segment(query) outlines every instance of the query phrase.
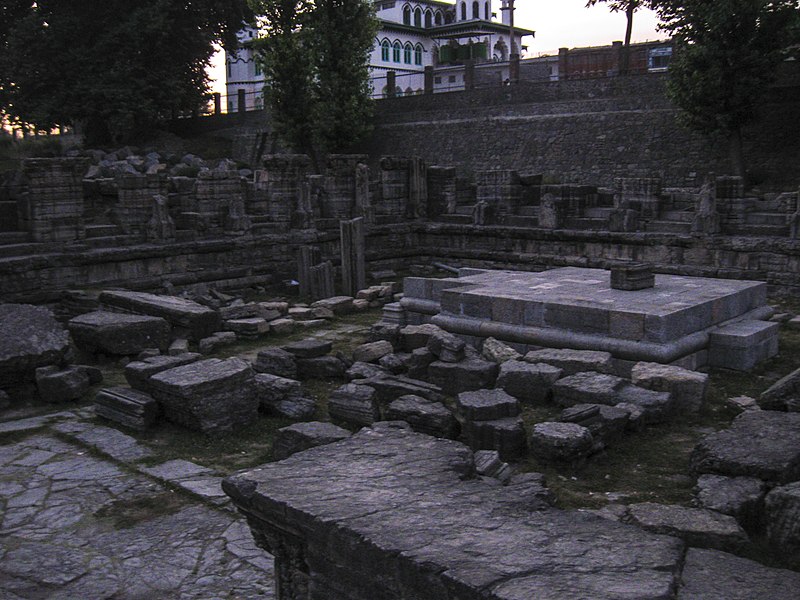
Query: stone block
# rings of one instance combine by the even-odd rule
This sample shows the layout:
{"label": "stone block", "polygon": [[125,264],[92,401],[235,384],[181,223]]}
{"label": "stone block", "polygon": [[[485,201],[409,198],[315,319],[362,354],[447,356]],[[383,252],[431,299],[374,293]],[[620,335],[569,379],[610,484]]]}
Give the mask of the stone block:
{"label": "stone block", "polygon": [[758,404],[762,409],[792,412],[800,412],[800,368],[784,377],[764,391],[758,398]]}
{"label": "stone block", "polygon": [[653,271],[653,265],[646,263],[618,263],[610,265],[610,285],[612,289],[631,291],[646,289],[654,287],[655,283],[655,277]]}
{"label": "stone block", "polygon": [[621,438],[627,426],[630,414],[627,409],[597,404],[582,404],[573,406],[562,411],[559,419],[563,422],[581,425],[589,430],[595,443],[599,445],[596,449],[613,445]]}
{"label": "stone block", "polygon": [[619,390],[616,404],[631,404],[639,407],[643,410],[645,423],[659,423],[667,421],[675,412],[673,400],[668,392],[659,392],[638,387],[634,385],[626,384]]}
{"label": "stone block", "polygon": [[652,503],[641,503],[628,506],[628,518],[630,522],[654,533],[670,535],[681,538],[690,546],[735,551],[740,550],[749,543],[748,536],[733,517],[710,510]]}
{"label": "stone block", "polygon": [[162,412],[159,403],[148,394],[128,388],[120,387],[101,389],[96,395],[94,401],[94,408],[96,414],[107,419],[138,430],[145,430],[154,425]]}
{"label": "stone block", "polygon": [[529,447],[533,456],[546,462],[564,463],[575,466],[582,464],[592,451],[594,444],[593,436],[589,429],[576,423],[566,422],[542,422],[533,426]]}
{"label": "stone block", "polygon": [[300,396],[304,393],[300,382],[293,379],[283,377],[265,373],[256,373],[253,380],[254,389],[260,405],[261,409],[270,412],[271,408],[281,402],[293,396]]}
{"label": "stone block", "polygon": [[556,381],[553,385],[553,399],[558,405],[566,407],[578,404],[597,404],[614,405],[625,400],[619,397],[621,389],[625,386],[625,382],[622,378],[608,374],[593,372],[580,372]]}
{"label": "stone block", "polygon": [[496,387],[502,389],[522,402],[535,403],[541,403],[550,399],[552,386],[562,375],[562,369],[542,363],[531,364],[525,361],[509,360],[501,363],[498,377],[496,383]]}
{"label": "stone block", "polygon": [[356,348],[353,353],[353,362],[376,363],[383,357],[394,352],[391,342],[383,340],[363,344]]}
{"label": "stone block", "polygon": [[475,421],[468,421],[464,427],[469,446],[474,450],[496,450],[502,460],[507,461],[519,460],[524,454],[526,445],[525,431],[522,419],[518,417],[509,417],[495,420]]}
{"label": "stone block", "polygon": [[407,422],[414,431],[437,437],[455,439],[459,435],[460,427],[458,422],[452,413],[443,403],[429,400],[419,396],[408,395],[400,397],[389,404],[385,417],[390,420],[399,420]]}
{"label": "stone block", "polygon": [[278,376],[293,379],[297,376],[297,367],[295,355],[280,348],[266,348],[259,351],[253,366],[254,370],[260,373],[264,373]]}
{"label": "stone block", "polygon": [[274,460],[282,460],[298,452],[314,447],[332,443],[347,439],[351,435],[349,431],[330,423],[318,422],[308,422],[295,424],[279,429],[275,437],[272,451]]}
{"label": "stone block", "polygon": [[148,348],[157,348],[163,351],[168,348],[171,330],[169,323],[164,318],[142,315],[124,314],[101,311],[96,311],[91,313],[80,315],[68,321],[68,328],[73,339],[78,347],[89,352],[116,355],[135,355]]}
{"label": "stone block", "polygon": [[796,556],[800,553],[800,481],[776,487],[767,494],[764,505],[764,516],[768,538],[772,546],[776,551],[785,555]]}
{"label": "stone block", "polygon": [[187,339],[180,338],[173,340],[168,349],[167,354],[170,356],[176,356],[190,352],[189,351],[189,342]]}
{"label": "stone block", "polygon": [[758,363],[778,354],[778,343],[779,323],[749,320],[730,324],[713,331],[709,335],[708,361],[710,366],[719,367],[742,371],[749,371]]}
{"label": "stone block", "polygon": [[456,363],[464,359],[465,355],[465,342],[452,334],[444,331],[435,331],[430,336],[426,347],[438,360],[451,363]]}
{"label": "stone block", "polygon": [[481,350],[481,356],[486,360],[500,364],[510,360],[516,360],[522,357],[516,350],[492,337],[484,339]]}
{"label": "stone block", "polygon": [[299,379],[344,378],[349,365],[337,356],[329,355],[312,358],[299,358],[296,360],[297,368],[297,375]]}
{"label": "stone block", "polygon": [[79,399],[88,391],[90,384],[88,373],[83,369],[76,366],[60,367],[52,365],[37,368],[35,374],[37,391],[42,400],[49,403],[61,403]]}
{"label": "stone block", "polygon": [[313,302],[310,306],[312,309],[322,307],[330,309],[335,315],[340,316],[353,312],[353,302],[354,298],[350,296],[333,296]]}
{"label": "stone block", "polygon": [[331,352],[332,344],[330,341],[320,340],[312,338],[302,340],[285,345],[281,348],[290,353],[299,359],[308,359],[322,357]]}
{"label": "stone block", "polygon": [[572,375],[580,372],[593,371],[601,373],[611,373],[613,369],[612,356],[609,352],[565,349],[552,349],[548,348],[529,352],[525,355],[524,360],[531,363],[545,363],[562,369],[565,376]]}
{"label": "stone block", "polygon": [[387,377],[372,378],[361,380],[357,380],[353,382],[359,385],[366,385],[375,389],[378,395],[378,399],[382,406],[386,406],[396,399],[406,395],[411,395],[420,396],[431,401],[442,402],[444,399],[441,388],[433,384],[401,376],[394,375]]}
{"label": "stone block", "polygon": [[408,325],[399,330],[399,340],[400,348],[406,352],[411,352],[416,349],[426,347],[430,337],[433,333],[443,331],[434,324],[423,324],[421,325]]}
{"label": "stone block", "polygon": [[407,353],[399,354],[392,353],[379,358],[378,365],[386,369],[391,373],[397,375],[404,373],[408,367],[408,360],[411,355]]}
{"label": "stone block", "polygon": [[392,374],[390,370],[378,365],[362,362],[354,362],[353,365],[344,373],[349,382],[358,379],[362,379],[386,377]]}
{"label": "stone block", "polygon": [[435,361],[428,366],[428,380],[441,387],[446,394],[453,395],[465,391],[477,390],[490,388],[494,385],[499,369],[496,363],[476,358],[470,358],[458,363],[451,363],[440,361]]}
{"label": "stone block", "polygon": [[750,526],[754,527],[759,523],[758,514],[767,489],[765,483],[759,479],[751,477],[731,477],[709,474],[699,476],[696,487],[696,497],[697,503],[700,507],[732,516],[741,524],[746,527]]}
{"label": "stone block", "polygon": [[226,360],[212,359],[203,360],[157,373],[150,378],[153,396],[160,401],[167,419],[190,429],[207,433],[228,432],[257,420],[259,401],[255,393],[254,374],[250,364],[239,358],[231,358]]}
{"label": "stone block", "polygon": [[150,380],[152,376],[163,371],[195,362],[201,358],[200,353],[185,353],[180,355],[170,356],[158,356],[139,361],[130,362],[125,366],[124,373],[126,380],[131,387],[143,391],[147,393],[151,393],[152,387]]}
{"label": "stone block", "polygon": [[270,325],[265,319],[258,317],[253,317],[249,318],[230,319],[223,322],[223,327],[227,330],[233,332],[238,336],[248,338],[255,338],[267,334],[270,330]]}
{"label": "stone block", "polygon": [[675,410],[681,414],[697,412],[703,404],[708,384],[708,375],[674,366],[657,363],[639,362],[634,365],[631,375],[632,382],[637,386],[654,391],[667,392],[671,395]]}
{"label": "stone block", "polygon": [[368,425],[380,420],[380,408],[375,390],[371,387],[353,384],[346,384],[333,391],[330,395],[328,401],[328,412],[332,420],[363,426]]}
{"label": "stone block", "polygon": [[294,329],[296,324],[294,320],[290,318],[280,318],[270,322],[270,327],[272,332],[277,335],[282,335],[291,333]]}
{"label": "stone block", "polygon": [[407,364],[409,377],[417,379],[423,379],[427,378],[428,367],[435,361],[435,356],[425,347],[423,348],[418,348],[412,351]]}
{"label": "stone block", "polygon": [[517,416],[520,412],[519,401],[502,390],[497,389],[493,390],[483,389],[482,390],[462,392],[457,395],[456,404],[459,413],[466,421],[485,421]]}

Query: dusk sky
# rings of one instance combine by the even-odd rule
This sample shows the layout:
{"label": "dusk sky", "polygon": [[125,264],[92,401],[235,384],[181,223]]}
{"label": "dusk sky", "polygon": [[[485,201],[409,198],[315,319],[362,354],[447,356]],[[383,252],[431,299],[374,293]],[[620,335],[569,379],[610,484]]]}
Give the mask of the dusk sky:
{"label": "dusk sky", "polygon": [[[613,40],[624,40],[626,21],[624,13],[611,13],[606,4],[601,3],[590,9],[585,8],[585,0],[516,0],[515,25],[536,31],[536,38],[526,40],[529,56],[556,53],[559,47],[575,47],[610,44]],[[639,10],[634,17],[633,41],[663,39],[666,35],[656,31],[657,19],[654,13],[648,10]],[[224,56],[220,52],[215,58],[211,75],[216,81],[213,85],[213,90],[225,94]],[[493,9],[499,14],[500,0],[493,0]]]}

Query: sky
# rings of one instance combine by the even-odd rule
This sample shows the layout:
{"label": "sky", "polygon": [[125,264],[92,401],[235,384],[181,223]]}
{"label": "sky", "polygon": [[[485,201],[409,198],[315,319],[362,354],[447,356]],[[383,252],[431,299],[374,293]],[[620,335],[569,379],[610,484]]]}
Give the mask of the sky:
{"label": "sky", "polygon": [[[626,21],[624,13],[611,13],[606,4],[600,3],[591,8],[585,8],[585,0],[515,0],[515,25],[536,31],[535,38],[526,40],[529,56],[537,56],[543,54],[555,54],[561,46],[570,48],[586,46],[606,45],[615,40],[624,40]],[[632,42],[663,39],[666,35],[656,31],[657,18],[651,10],[640,10],[635,14]],[[224,54],[220,52],[215,56],[210,74],[214,82],[212,86],[213,90],[225,94]],[[493,0],[493,9],[499,16],[500,0]]]}

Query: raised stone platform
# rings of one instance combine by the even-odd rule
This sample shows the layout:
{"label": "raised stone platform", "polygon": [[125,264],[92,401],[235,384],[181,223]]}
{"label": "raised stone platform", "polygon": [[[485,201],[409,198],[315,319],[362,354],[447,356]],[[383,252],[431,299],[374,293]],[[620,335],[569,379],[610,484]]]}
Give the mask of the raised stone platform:
{"label": "raised stone platform", "polygon": [[[618,359],[679,364],[693,369],[709,363],[710,336],[721,328],[736,323],[755,322],[770,315],[766,300],[767,285],[761,282],[665,275],[656,275],[654,287],[636,290],[612,289],[608,270],[566,267],[538,273],[463,269],[458,279],[406,278],[402,303],[410,323],[431,322],[450,332],[477,339],[491,337],[529,349],[545,347],[608,351]],[[754,327],[760,361],[777,352],[777,329]],[[745,370],[752,367],[754,357],[743,353],[740,361],[729,361],[726,367]]]}

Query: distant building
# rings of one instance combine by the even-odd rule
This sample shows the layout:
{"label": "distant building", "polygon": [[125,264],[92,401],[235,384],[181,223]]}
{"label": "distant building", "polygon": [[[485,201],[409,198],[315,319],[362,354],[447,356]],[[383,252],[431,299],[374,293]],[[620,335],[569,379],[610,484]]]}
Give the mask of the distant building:
{"label": "distant building", "polygon": [[[424,70],[426,66],[434,66],[434,90],[464,89],[463,63],[470,60],[479,66],[478,72],[500,82],[509,77],[508,62],[510,53],[508,0],[501,0],[502,19],[498,22],[490,0],[458,0],[455,4],[436,0],[373,0],[380,26],[370,58],[370,70],[375,97],[388,94],[387,73],[392,70],[396,73],[395,94],[422,93],[424,85]],[[226,53],[226,76],[227,112],[237,112],[242,89],[248,111],[263,106],[264,76],[255,60],[253,41],[258,34],[254,28],[248,27],[238,33],[239,47],[235,53]],[[515,26],[513,49],[518,55],[527,50],[522,38],[535,35],[533,31]]]}
{"label": "distant building", "polygon": [[[612,76],[619,73],[624,49],[622,42],[616,41],[610,46],[588,47],[568,49],[564,48],[559,49],[557,71],[558,79],[580,79]],[[672,44],[670,40],[661,41],[634,43],[629,47],[629,66],[628,73],[633,75],[654,72],[666,71],[672,56]]]}

